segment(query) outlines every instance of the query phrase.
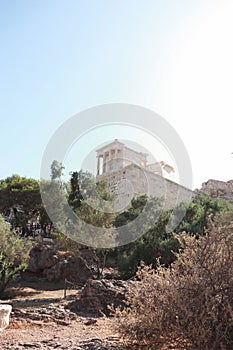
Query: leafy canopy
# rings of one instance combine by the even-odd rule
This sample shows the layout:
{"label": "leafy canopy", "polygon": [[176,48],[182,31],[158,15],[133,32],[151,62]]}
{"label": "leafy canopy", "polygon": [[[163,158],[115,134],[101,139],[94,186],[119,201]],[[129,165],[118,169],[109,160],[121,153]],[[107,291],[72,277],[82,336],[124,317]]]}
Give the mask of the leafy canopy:
{"label": "leafy canopy", "polygon": [[29,258],[29,252],[32,246],[31,241],[21,239],[19,236],[13,234],[10,230],[8,226],[0,215],[0,295],[5,289],[8,284],[12,279],[17,272],[24,270],[27,266],[27,262]]}

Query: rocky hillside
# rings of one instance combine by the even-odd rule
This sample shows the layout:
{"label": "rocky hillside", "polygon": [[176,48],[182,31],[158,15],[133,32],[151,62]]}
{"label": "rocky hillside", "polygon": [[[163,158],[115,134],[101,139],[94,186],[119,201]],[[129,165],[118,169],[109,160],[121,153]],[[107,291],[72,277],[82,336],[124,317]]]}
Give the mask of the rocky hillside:
{"label": "rocky hillside", "polygon": [[211,179],[206,182],[203,183],[201,189],[194,191],[197,193],[202,193],[209,196],[213,198],[217,198],[217,197],[228,200],[232,200],[233,202],[233,180],[230,180],[226,182],[218,180]]}

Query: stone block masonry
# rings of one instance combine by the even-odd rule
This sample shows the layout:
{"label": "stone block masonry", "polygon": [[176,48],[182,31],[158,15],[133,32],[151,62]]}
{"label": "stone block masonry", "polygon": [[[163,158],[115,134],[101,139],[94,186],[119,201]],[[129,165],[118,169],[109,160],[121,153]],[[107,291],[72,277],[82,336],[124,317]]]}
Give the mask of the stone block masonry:
{"label": "stone block masonry", "polygon": [[179,203],[183,201],[190,202],[194,196],[194,192],[191,190],[159,175],[138,167],[137,165],[132,164],[120,170],[106,174],[100,178],[108,182],[109,191],[116,196],[116,205],[119,211],[121,211],[130,206],[131,199],[136,196],[146,194],[150,197],[157,197],[162,199],[164,208],[167,209],[175,207]]}

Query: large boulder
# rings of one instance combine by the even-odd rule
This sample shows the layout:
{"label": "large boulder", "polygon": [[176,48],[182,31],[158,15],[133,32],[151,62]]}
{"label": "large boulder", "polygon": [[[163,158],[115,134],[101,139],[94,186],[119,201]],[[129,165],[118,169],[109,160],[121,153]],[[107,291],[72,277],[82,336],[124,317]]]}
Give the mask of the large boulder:
{"label": "large boulder", "polygon": [[56,249],[53,246],[45,245],[38,244],[32,248],[30,252],[30,257],[28,267],[28,271],[38,273],[44,272],[42,271],[55,265],[59,260],[59,259],[56,253]]}
{"label": "large boulder", "polygon": [[76,283],[83,285],[89,278],[93,278],[93,274],[92,270],[87,264],[87,263],[82,257],[78,256],[74,256],[67,259],[60,261],[54,265],[50,268],[44,270],[43,275],[50,281],[55,281],[68,279],[69,281],[73,281]]}
{"label": "large boulder", "polygon": [[79,299],[76,300],[70,303],[68,307],[73,311],[80,312],[84,312],[89,314],[101,316],[105,315],[110,316],[111,312],[109,308],[109,305],[122,308],[125,306],[125,298],[127,293],[130,287],[137,288],[137,282],[132,281],[112,280],[100,279],[102,280],[88,280],[83,288],[81,293]]}
{"label": "large boulder", "polygon": [[63,281],[67,279],[83,286],[89,278],[95,278],[98,274],[98,259],[95,254],[92,250],[85,249],[80,251],[78,255],[73,252],[67,251],[60,251],[54,246],[43,244],[38,244],[31,249],[29,263],[26,273],[24,273],[24,278],[31,278],[36,275],[36,276],[45,277],[49,281]]}

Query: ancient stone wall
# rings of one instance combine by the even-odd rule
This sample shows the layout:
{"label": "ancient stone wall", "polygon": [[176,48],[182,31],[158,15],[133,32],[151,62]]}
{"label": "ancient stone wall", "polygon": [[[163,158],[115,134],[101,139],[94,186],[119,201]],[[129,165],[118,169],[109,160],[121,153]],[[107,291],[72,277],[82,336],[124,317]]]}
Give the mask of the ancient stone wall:
{"label": "ancient stone wall", "polygon": [[152,172],[146,170],[135,165],[131,164],[123,169],[107,174],[101,178],[108,182],[110,192],[116,195],[117,208],[121,210],[130,205],[131,199],[135,196],[146,194],[150,197],[158,197],[162,199],[166,209],[171,208],[182,201],[190,201],[194,195],[193,191],[161,176]]}

